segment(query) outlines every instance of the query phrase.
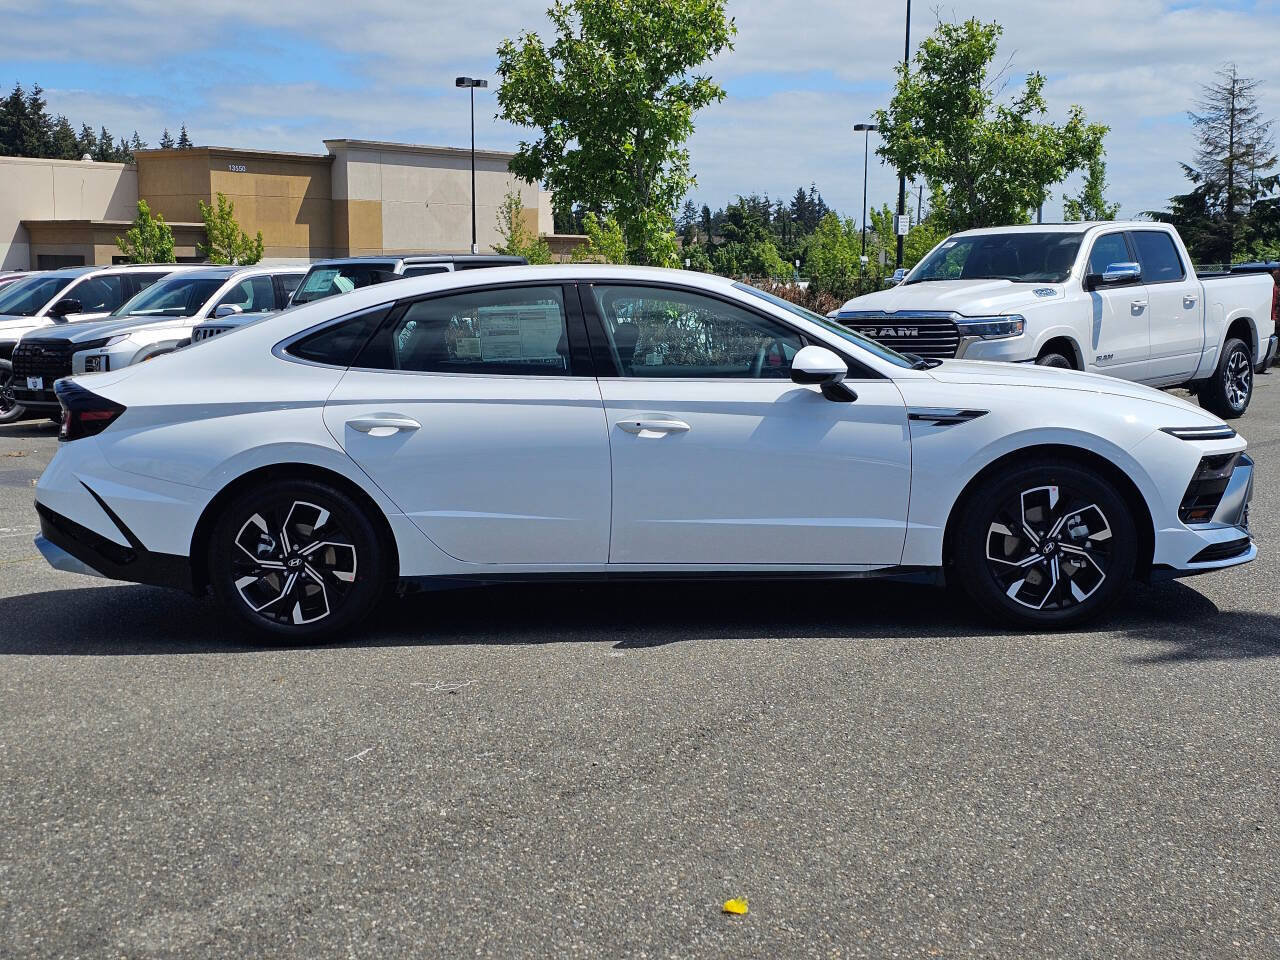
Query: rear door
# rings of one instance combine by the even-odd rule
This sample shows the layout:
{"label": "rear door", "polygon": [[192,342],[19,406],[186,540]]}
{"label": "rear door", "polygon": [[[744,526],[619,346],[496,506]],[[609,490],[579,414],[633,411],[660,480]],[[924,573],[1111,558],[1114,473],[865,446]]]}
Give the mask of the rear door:
{"label": "rear door", "polygon": [[387,317],[333,392],[325,408],[325,424],[347,453],[442,551],[459,560],[484,564],[585,565],[606,563],[608,557],[610,478],[608,435],[574,288],[557,282],[470,290],[403,301]]}
{"label": "rear door", "polygon": [[[1101,286],[1086,292],[1085,301],[1090,312],[1090,343],[1082,345],[1086,368],[1131,380],[1143,380],[1147,375],[1150,344],[1148,305],[1145,285],[1141,281]],[[1111,264],[1136,262],[1134,253],[1123,230],[1095,235],[1089,252],[1087,273],[1102,275]]]}
{"label": "rear door", "polygon": [[1204,336],[1202,284],[1181,258],[1172,237],[1165,230],[1130,230],[1130,239],[1141,267],[1148,301],[1151,345],[1147,380],[1154,382],[1184,382],[1194,374],[1201,358]]}
{"label": "rear door", "polygon": [[656,285],[598,283],[580,287],[596,354],[613,462],[611,563],[649,565],[894,565],[902,560],[910,483],[910,445],[904,400],[892,381],[855,370],[849,381],[859,396],[855,403],[838,403],[790,380],[791,360],[805,343],[803,335],[773,316],[703,292]]}

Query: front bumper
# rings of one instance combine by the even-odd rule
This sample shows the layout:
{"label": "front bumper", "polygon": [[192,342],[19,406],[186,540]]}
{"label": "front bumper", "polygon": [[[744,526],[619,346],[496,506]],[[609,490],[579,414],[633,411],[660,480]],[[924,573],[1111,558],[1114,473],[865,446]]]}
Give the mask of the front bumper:
{"label": "front bumper", "polygon": [[1249,529],[1249,509],[1254,487],[1255,464],[1247,454],[1242,453],[1211,519],[1206,523],[1188,524],[1185,529],[1197,535],[1199,549],[1185,561],[1175,564],[1156,564],[1152,572],[1153,579],[1163,579],[1191,576],[1236,567],[1255,560],[1258,552]]}

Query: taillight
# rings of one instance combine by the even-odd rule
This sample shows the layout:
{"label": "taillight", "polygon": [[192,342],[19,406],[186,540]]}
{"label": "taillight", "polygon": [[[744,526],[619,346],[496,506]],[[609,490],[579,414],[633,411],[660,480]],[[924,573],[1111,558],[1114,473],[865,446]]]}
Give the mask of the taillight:
{"label": "taillight", "polygon": [[62,409],[62,415],[59,442],[68,442],[101,433],[126,410],[124,406],[93,393],[71,380],[61,379],[55,382],[54,389]]}

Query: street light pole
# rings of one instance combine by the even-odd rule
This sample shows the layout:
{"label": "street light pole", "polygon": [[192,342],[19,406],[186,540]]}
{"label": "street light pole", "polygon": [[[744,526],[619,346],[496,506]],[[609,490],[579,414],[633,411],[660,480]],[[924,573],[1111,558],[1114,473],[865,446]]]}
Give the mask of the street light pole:
{"label": "street light pole", "polygon": [[[904,70],[907,66],[910,58],[910,27],[911,5],[910,0],[906,0],[906,11],[904,53]],[[902,218],[906,213],[905,201],[906,189],[906,177],[900,170],[898,200],[898,217]],[[903,265],[904,251],[904,238],[900,230],[896,230],[897,235],[896,250],[896,268],[901,269]]]}
{"label": "street light pole", "polygon": [[470,117],[471,137],[470,159],[471,167],[471,254],[478,253],[476,213],[476,178],[475,153],[474,92],[476,88],[488,88],[487,80],[462,76],[455,79],[455,87],[469,89],[471,113]]}
{"label": "street light pole", "polygon": [[869,133],[879,130],[876,124],[860,123],[854,125],[855,132],[864,132],[864,176],[862,208],[861,256],[865,258],[866,234],[867,198],[867,184],[869,149]]}

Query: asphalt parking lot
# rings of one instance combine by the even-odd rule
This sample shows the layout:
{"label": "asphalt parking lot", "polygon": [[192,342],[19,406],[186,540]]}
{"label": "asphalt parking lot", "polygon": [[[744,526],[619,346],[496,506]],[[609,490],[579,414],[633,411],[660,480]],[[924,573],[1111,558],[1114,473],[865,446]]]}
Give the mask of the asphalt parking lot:
{"label": "asphalt parking lot", "polygon": [[[436,956],[1280,956],[1280,370],[1260,379],[1253,408],[1239,423],[1261,472],[1252,513],[1261,558],[1241,571],[1133,590],[1104,629],[1027,637],[994,630],[932,589],[864,584],[524,587],[425,595],[389,604],[366,638],[317,649],[262,649],[237,638],[208,600],[51,571],[33,550],[32,485],[57,446],[52,424],[0,426],[0,781],[0,955],[17,957]],[[746,917],[720,912],[728,897],[748,898]]]}

